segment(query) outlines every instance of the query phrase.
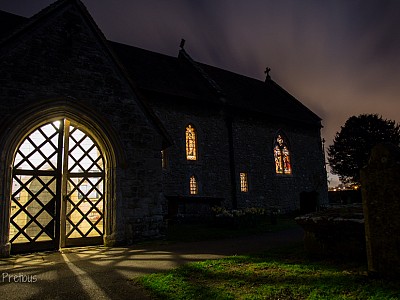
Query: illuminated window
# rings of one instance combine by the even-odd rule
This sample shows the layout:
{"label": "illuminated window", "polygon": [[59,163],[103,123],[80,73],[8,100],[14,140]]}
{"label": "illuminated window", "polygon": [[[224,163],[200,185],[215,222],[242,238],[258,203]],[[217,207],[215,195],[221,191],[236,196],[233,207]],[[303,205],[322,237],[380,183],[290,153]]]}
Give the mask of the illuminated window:
{"label": "illuminated window", "polygon": [[191,125],[189,124],[186,128],[186,154],[187,160],[197,160],[197,137],[195,128]]}
{"label": "illuminated window", "polygon": [[248,180],[247,173],[240,173],[240,182],[241,192],[248,192]]}
{"label": "illuminated window", "polygon": [[167,159],[166,150],[162,150],[161,152],[162,164],[162,168],[165,169],[167,168]]}
{"label": "illuminated window", "polygon": [[287,144],[285,140],[281,134],[279,134],[276,139],[274,147],[274,154],[276,173],[279,174],[291,174],[292,172],[290,158],[290,152],[289,152]]}
{"label": "illuminated window", "polygon": [[198,186],[196,177],[193,174],[190,178],[190,186],[189,184],[190,189],[190,191],[189,189],[191,195],[195,195],[198,194]]}

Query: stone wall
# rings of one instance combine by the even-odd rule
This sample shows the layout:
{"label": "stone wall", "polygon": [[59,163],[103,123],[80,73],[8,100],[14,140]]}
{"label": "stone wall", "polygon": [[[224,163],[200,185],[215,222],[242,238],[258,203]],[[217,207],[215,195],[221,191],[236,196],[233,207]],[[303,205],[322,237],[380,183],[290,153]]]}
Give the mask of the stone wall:
{"label": "stone wall", "polygon": [[[229,156],[228,158],[229,149],[226,125],[218,109],[214,110],[209,108],[205,105],[198,105],[187,100],[182,102],[177,99],[170,99],[170,103],[166,95],[157,100],[157,95],[149,98],[152,102],[151,106],[156,114],[162,122],[173,140],[173,145],[166,150],[167,167],[163,171],[163,191],[165,195],[172,196],[189,197],[189,179],[191,175],[195,175],[198,179],[199,191],[198,197],[220,198],[225,199],[224,205],[229,208],[231,204]],[[186,158],[186,152],[185,129],[188,124],[192,124],[195,128],[197,133],[198,160],[189,162]]]}
{"label": "stone wall", "polygon": [[[112,171],[115,176],[113,200],[117,211],[113,213],[115,220],[111,240],[118,242],[124,242],[148,236],[158,236],[163,226],[162,217],[165,212],[161,209],[163,200],[159,196],[161,192],[161,170],[160,161],[161,137],[138,102],[134,92],[110,55],[95,27],[84,17],[76,6],[69,4],[67,6],[40,20],[15,38],[3,43],[0,52],[0,137],[1,149],[11,152],[15,149],[7,149],[7,141],[14,139],[9,134],[12,127],[20,126],[13,121],[28,111],[41,114],[35,110],[35,105],[46,108],[59,105],[58,111],[71,112],[70,116],[78,122],[84,119],[96,126],[109,129],[109,133],[116,135],[106,137],[117,144],[112,145],[121,150],[115,152],[124,157],[117,157],[117,163]],[[10,184],[6,167],[11,165],[3,151],[0,163],[0,173],[4,179],[0,190],[2,206],[10,199],[3,184]],[[93,119],[98,120],[100,124],[94,124]],[[31,123],[32,129],[39,124]]]}
{"label": "stone wall", "polygon": [[[277,121],[275,122],[257,118],[246,118],[242,117],[235,120],[235,156],[237,172],[244,171],[249,172],[249,179],[250,189],[248,193],[239,193],[239,207],[264,207],[270,205],[279,207],[282,212],[289,212],[300,208],[300,192],[318,192],[318,204],[327,204],[327,197],[326,174],[324,168],[320,135],[317,129],[303,127],[299,124],[295,126]],[[287,137],[291,157],[292,175],[281,175],[275,173],[275,167],[273,149],[278,132],[282,132]]]}
{"label": "stone wall", "polygon": [[[267,121],[263,118],[251,115],[234,114],[232,126],[235,165],[237,208],[256,207],[279,207],[281,212],[289,212],[300,208],[300,193],[314,191],[318,193],[318,204],[327,204],[327,184],[322,153],[322,148],[319,130],[314,127],[296,126],[277,121]],[[232,208],[229,153],[228,127],[220,108],[217,104],[204,103],[200,105],[196,100],[180,102],[179,98],[170,98],[163,96],[147,95],[152,101],[151,105],[156,114],[165,125],[168,132],[174,141],[174,146],[167,150],[168,167],[164,172],[164,193],[169,196],[189,196],[189,178],[191,174],[196,174],[200,180],[199,196],[221,198],[225,199],[223,205],[227,208]],[[276,175],[273,151],[274,140],[279,130],[287,136],[290,146],[293,171],[292,175]],[[190,123],[194,124],[198,132],[199,160],[195,162],[186,160],[185,153],[185,126]],[[249,192],[240,192],[240,172],[248,173]]]}

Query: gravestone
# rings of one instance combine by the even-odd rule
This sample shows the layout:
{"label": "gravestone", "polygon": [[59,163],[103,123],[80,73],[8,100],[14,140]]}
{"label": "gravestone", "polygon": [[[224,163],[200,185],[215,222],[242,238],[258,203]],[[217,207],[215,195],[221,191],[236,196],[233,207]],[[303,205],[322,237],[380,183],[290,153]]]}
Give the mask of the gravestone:
{"label": "gravestone", "polygon": [[361,172],[361,176],[363,207],[365,220],[365,226],[366,244],[368,263],[368,270],[369,274],[385,277],[395,277],[400,275],[400,148],[390,144],[378,144],[372,151],[368,165]]}

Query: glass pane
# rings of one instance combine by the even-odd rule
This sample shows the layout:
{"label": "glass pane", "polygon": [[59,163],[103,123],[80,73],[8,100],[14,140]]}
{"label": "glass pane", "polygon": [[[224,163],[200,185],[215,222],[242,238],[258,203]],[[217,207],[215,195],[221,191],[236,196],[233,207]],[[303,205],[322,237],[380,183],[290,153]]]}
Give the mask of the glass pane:
{"label": "glass pane", "polygon": [[67,200],[67,225],[66,232],[68,238],[75,238],[87,236],[101,236],[103,232],[103,209],[104,203],[103,199],[104,181],[102,177],[73,177],[68,179],[69,190]]}
{"label": "glass pane", "polygon": [[14,167],[20,170],[55,170],[57,167],[57,151],[59,135],[59,127],[60,121],[55,121],[55,122],[44,125],[32,132],[22,143],[18,149],[17,152],[14,163]]}
{"label": "glass pane", "polygon": [[100,150],[97,146],[92,139],[83,132],[75,127],[71,126],[70,128],[69,151],[68,164],[68,168],[71,173],[89,172],[94,173],[103,171],[103,159]]}
{"label": "glass pane", "polygon": [[56,179],[52,176],[39,176],[15,175],[13,179],[12,192],[10,225],[10,242],[17,243],[31,241],[41,241],[52,240],[54,237],[55,199],[56,195]]}

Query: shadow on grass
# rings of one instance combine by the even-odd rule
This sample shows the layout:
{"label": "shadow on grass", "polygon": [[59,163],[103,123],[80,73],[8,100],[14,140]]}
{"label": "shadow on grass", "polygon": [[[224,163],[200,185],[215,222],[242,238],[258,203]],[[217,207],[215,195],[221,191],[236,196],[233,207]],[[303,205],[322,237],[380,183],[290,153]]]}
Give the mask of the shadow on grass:
{"label": "shadow on grass", "polygon": [[312,261],[306,258],[300,244],[294,246],[282,248],[258,255],[244,256],[234,256],[218,260],[210,260],[202,262],[188,264],[166,273],[153,274],[139,278],[138,282],[149,290],[156,298],[165,299],[399,299],[400,291],[399,285],[400,281],[394,282],[367,278],[364,266],[351,263],[340,263],[333,261]]}

